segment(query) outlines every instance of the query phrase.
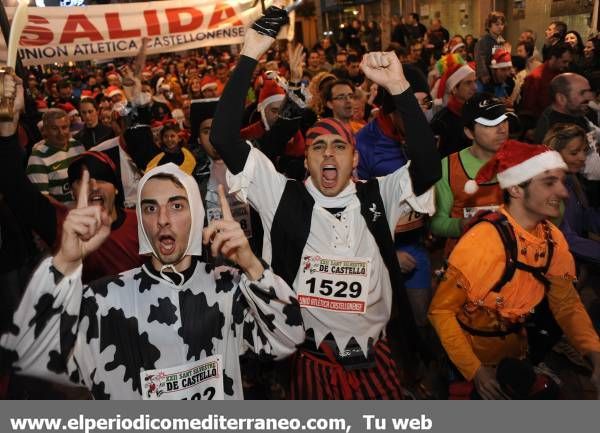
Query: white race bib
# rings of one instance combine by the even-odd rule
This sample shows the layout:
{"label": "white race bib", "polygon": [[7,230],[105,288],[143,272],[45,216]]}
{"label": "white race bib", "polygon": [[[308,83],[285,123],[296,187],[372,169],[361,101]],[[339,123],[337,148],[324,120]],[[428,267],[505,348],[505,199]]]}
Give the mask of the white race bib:
{"label": "white race bib", "polygon": [[144,400],[224,400],[222,359],[221,355],[214,355],[191,363],[164,369],[147,370],[140,373],[141,382],[143,387],[142,396]]}
{"label": "white race bib", "polygon": [[304,256],[299,288],[297,294],[300,305],[305,308],[316,308],[336,312],[363,314],[366,310],[369,287],[371,258],[326,257],[316,256]]}
{"label": "white race bib", "polygon": [[463,214],[464,218],[471,218],[476,215],[479,211],[489,210],[490,211],[497,211],[500,207],[496,205],[492,205],[490,206],[469,207],[463,208]]}

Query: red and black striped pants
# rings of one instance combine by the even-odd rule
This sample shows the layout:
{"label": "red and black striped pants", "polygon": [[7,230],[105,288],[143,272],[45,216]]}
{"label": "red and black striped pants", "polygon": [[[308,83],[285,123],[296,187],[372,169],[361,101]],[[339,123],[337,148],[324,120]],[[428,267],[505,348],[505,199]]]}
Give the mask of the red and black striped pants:
{"label": "red and black striped pants", "polygon": [[391,351],[385,339],[377,342],[374,347],[375,355],[375,366],[369,369],[345,370],[342,365],[335,360],[332,353],[323,352],[328,359],[322,359],[306,351],[299,350],[292,359],[290,399],[297,400],[333,400],[402,399],[402,391],[397,367],[391,356]]}

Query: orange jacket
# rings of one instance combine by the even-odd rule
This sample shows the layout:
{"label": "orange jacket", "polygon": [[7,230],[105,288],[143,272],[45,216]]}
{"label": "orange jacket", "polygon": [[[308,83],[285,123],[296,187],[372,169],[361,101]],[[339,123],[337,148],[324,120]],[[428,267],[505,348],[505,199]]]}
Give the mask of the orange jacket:
{"label": "orange jacket", "polygon": [[[504,286],[499,293],[489,292],[503,274],[506,255],[501,239],[495,227],[486,223],[479,223],[462,237],[449,258],[449,268],[436,292],[429,309],[429,318],[450,358],[466,379],[471,380],[481,365],[495,366],[504,356],[522,358],[526,355],[527,343],[525,330],[502,337],[474,336],[463,330],[458,323],[457,316],[463,321],[473,320],[478,329],[496,329],[502,325],[511,325],[523,319],[544,297],[544,286],[529,273],[517,269],[511,281]],[[600,341],[573,285],[575,277],[575,266],[566,241],[559,229],[550,223],[552,239],[556,242],[553,257],[546,276],[552,282],[547,293],[550,309],[569,340],[582,354],[600,350]],[[525,231],[502,206],[500,210],[506,216],[514,231],[517,241],[520,261],[536,267],[544,265],[548,253],[542,223],[531,232]]]}

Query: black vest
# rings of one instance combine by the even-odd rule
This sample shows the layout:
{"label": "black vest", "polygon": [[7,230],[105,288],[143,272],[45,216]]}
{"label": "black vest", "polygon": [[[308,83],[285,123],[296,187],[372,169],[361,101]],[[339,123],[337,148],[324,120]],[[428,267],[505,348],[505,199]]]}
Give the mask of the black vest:
{"label": "black vest", "polygon": [[[361,214],[376,242],[389,274],[393,291],[391,316],[387,326],[387,335],[394,359],[402,368],[404,373],[414,374],[418,362],[416,354],[421,348],[416,326],[404,284],[404,278],[398,263],[377,179],[372,179],[365,183],[360,182],[356,184],[357,196],[361,204]],[[291,288],[292,287],[299,268],[303,252],[310,232],[314,200],[302,183],[292,180],[288,180],[273,219],[271,230],[272,260],[271,264],[273,271],[285,280]]]}

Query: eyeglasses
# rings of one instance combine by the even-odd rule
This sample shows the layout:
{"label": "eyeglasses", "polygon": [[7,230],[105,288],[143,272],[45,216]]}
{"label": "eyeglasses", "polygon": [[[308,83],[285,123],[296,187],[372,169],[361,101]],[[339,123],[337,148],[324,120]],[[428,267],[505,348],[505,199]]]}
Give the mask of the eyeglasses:
{"label": "eyeglasses", "polygon": [[420,105],[428,110],[432,108],[433,106],[433,100],[431,96],[427,95],[421,100],[419,102]]}
{"label": "eyeglasses", "polygon": [[332,100],[339,101],[353,100],[356,99],[356,95],[354,94],[341,94],[343,95],[338,95],[331,98]]}

